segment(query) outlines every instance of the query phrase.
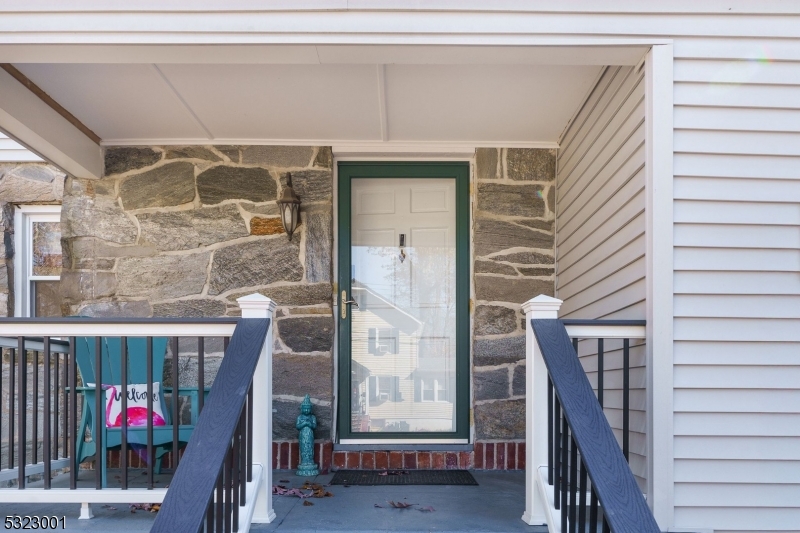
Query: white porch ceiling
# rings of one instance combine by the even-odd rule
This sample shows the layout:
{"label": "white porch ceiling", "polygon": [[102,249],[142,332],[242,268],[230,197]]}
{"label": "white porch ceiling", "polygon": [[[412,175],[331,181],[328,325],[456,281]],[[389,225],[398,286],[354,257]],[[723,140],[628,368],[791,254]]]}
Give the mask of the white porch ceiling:
{"label": "white porch ceiling", "polygon": [[[511,54],[504,62],[484,56],[478,49],[473,56],[447,57],[448,64],[425,64],[431,57],[423,53],[415,64],[413,54],[391,50],[395,64],[363,63],[387,58],[385,54],[358,47],[349,52],[333,49],[321,52],[330,62],[287,64],[273,61],[217,64],[194,61],[95,63],[46,62],[14,63],[15,67],[103,139],[103,144],[292,143],[459,143],[479,145],[553,145],[602,69],[595,56],[570,55],[555,51],[548,55],[539,50],[535,60]],[[635,61],[639,50],[616,52],[628,62]]]}

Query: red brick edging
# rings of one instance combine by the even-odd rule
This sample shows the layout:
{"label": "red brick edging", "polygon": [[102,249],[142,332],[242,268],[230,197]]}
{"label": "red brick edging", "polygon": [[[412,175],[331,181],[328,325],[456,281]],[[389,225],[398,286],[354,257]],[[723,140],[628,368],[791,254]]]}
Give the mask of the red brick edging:
{"label": "red brick edging", "polygon": [[[315,460],[320,466],[321,473],[343,469],[454,469],[523,470],[525,466],[525,442],[506,442],[476,443],[473,451],[448,452],[428,451],[333,451],[332,442],[315,443]],[[299,461],[298,442],[273,442],[273,469],[296,469]]]}

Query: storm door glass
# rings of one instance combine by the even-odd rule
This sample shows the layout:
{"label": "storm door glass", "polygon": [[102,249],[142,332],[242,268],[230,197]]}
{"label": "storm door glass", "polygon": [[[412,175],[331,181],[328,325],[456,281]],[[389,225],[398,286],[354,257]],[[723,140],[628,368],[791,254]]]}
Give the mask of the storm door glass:
{"label": "storm door glass", "polygon": [[456,180],[451,178],[406,179],[400,178],[353,178],[351,183],[350,240],[350,298],[357,303],[348,305],[350,324],[350,433],[443,433],[456,431]]}

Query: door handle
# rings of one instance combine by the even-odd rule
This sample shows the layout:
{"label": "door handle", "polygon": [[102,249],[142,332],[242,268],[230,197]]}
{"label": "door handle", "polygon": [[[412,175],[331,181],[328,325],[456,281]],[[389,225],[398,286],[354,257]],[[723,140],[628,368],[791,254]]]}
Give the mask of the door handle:
{"label": "door handle", "polygon": [[347,300],[346,291],[347,290],[343,290],[341,294],[341,318],[346,320],[347,316],[347,305],[354,304],[357,309],[359,308],[357,301],[353,300]]}

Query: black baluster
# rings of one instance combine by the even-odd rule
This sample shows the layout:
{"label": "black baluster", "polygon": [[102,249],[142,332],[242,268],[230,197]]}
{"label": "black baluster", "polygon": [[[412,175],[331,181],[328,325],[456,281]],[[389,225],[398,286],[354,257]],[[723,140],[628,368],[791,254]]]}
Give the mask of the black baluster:
{"label": "black baluster", "polygon": [[585,533],[586,527],[586,513],[587,501],[586,497],[587,481],[587,472],[581,456],[579,463],[580,467],[580,479],[579,488],[580,492],[579,497],[578,525],[580,533]]}
{"label": "black baluster", "polygon": [[[56,353],[54,364],[55,383],[54,384],[52,390],[55,391],[53,408],[54,416],[54,430],[52,434],[53,444],[52,448],[53,454],[53,459],[58,459],[59,425],[58,427],[59,412],[62,411],[65,413],[66,406],[65,404],[64,409],[60,409],[60,403],[59,392],[61,388],[59,381],[59,366],[60,368],[59,354]],[[66,370],[66,363],[63,368]],[[66,385],[66,380],[64,380],[64,385]]]}
{"label": "black baluster", "polygon": [[630,410],[630,368],[629,339],[624,339],[623,342],[623,454],[629,463],[629,446],[630,430],[629,426]]}
{"label": "black baluster", "polygon": [[589,528],[590,532],[595,533],[597,532],[598,516],[598,505],[596,492],[592,483],[590,495],[590,509]]}
{"label": "black baluster", "polygon": [[562,415],[560,403],[558,396],[554,396],[555,412],[554,435],[554,463],[553,467],[554,471],[554,507],[558,510],[561,506],[561,443],[561,419]]}
{"label": "black baluster", "polygon": [[[55,438],[58,439],[58,434],[62,434],[63,453],[62,457],[69,457],[69,444],[70,440],[69,422],[69,411],[71,403],[69,396],[63,388],[67,384],[68,376],[69,354],[64,353],[64,363],[62,366],[62,372],[61,381],[64,386],[59,386],[57,374],[56,379],[56,385],[54,390],[56,391],[56,397],[57,399],[62,391],[64,395],[64,402],[62,412],[62,417],[61,432],[56,427]],[[55,459],[58,459],[58,444],[54,446]],[[56,362],[58,363],[59,358],[57,353]],[[59,416],[56,412],[56,418]]]}
{"label": "black baluster", "polygon": [[217,491],[215,514],[215,532],[222,532],[224,520],[223,514],[224,510],[224,491],[223,480],[225,468],[225,465],[223,461],[217,483]]}
{"label": "black baluster", "polygon": [[18,439],[19,459],[18,472],[18,488],[21,490],[25,488],[25,474],[27,459],[27,441],[26,443],[27,432],[27,353],[24,347],[24,337],[20,336],[18,339],[18,387]]}
{"label": "black baluster", "polygon": [[68,433],[72,436],[72,442],[71,449],[66,451],[72,455],[66,455],[70,460],[70,489],[74,491],[77,487],[77,471],[78,467],[77,458],[77,439],[84,439],[83,433],[78,434],[77,400],[77,366],[75,354],[76,354],[76,337],[69,337],[69,356],[65,361],[65,366],[69,365],[69,371],[70,403],[69,401],[71,423],[64,428],[65,433],[69,427]]}
{"label": "black baluster", "polygon": [[597,378],[598,400],[601,408],[603,407],[604,395],[604,339],[600,338],[598,341],[597,368]]}
{"label": "black baluster", "polygon": [[603,520],[602,533],[610,533],[610,528],[605,516],[605,514],[604,513]]}
{"label": "black baluster", "polygon": [[206,524],[205,529],[207,533],[210,533],[214,531],[214,522],[215,524],[214,515],[215,504],[214,497],[214,491],[212,490],[211,496],[209,500],[206,517]]}
{"label": "black baluster", "polygon": [[[51,489],[51,440],[50,429],[53,422],[51,419],[51,409],[52,391],[50,387],[51,383],[51,374],[50,370],[51,356],[50,337],[44,337],[43,342],[43,394],[44,398],[43,407],[43,451],[42,451],[44,466],[44,489]],[[57,388],[54,393],[58,394]]]}
{"label": "black baluster", "polygon": [[149,335],[146,339],[146,363],[147,385],[147,458],[147,477],[148,489],[152,490],[154,488],[153,467],[154,458],[153,441],[153,337]]}
{"label": "black baluster", "polygon": [[177,469],[179,461],[179,424],[180,424],[178,407],[179,397],[179,348],[178,337],[172,337],[172,396],[171,400],[172,408],[172,462],[173,472]]}
{"label": "black baluster", "polygon": [[121,435],[120,461],[121,477],[121,486],[122,490],[127,490],[128,486],[128,463],[127,458],[128,454],[127,437],[127,431],[128,427],[127,418],[127,406],[128,364],[127,337],[122,336],[120,340],[120,344],[121,392],[121,423],[120,427]]}
{"label": "black baluster", "polygon": [[8,463],[10,468],[14,468],[15,462],[15,407],[16,369],[16,349],[10,349],[9,385],[8,408],[9,414],[9,432],[8,437],[9,457]]}
{"label": "black baluster", "polygon": [[240,454],[240,433],[241,413],[239,417],[239,422],[234,430],[231,451],[231,475],[232,497],[232,531],[238,531],[238,512],[240,496],[239,477],[240,472],[239,468]]}
{"label": "black baluster", "polygon": [[246,501],[246,464],[247,459],[246,442],[246,431],[247,405],[245,401],[239,420],[237,429],[238,433],[239,453],[238,469],[239,489],[240,492],[239,497],[240,505],[245,505]]}
{"label": "black baluster", "polygon": [[574,435],[570,439],[570,462],[569,466],[570,472],[570,494],[569,517],[569,533],[576,533],[577,494],[578,465],[577,464],[577,447],[574,440]]}
{"label": "black baluster", "polygon": [[251,483],[253,476],[252,477],[253,438],[253,415],[254,411],[253,398],[253,384],[251,380],[248,392],[247,403],[248,407],[247,428],[247,481]]}
{"label": "black baluster", "polygon": [[224,533],[232,533],[232,504],[232,447],[229,446],[225,459],[224,492]]}
{"label": "black baluster", "polygon": [[97,491],[102,489],[102,471],[104,467],[104,458],[105,454],[103,448],[102,435],[105,422],[105,411],[103,403],[103,390],[102,385],[103,381],[102,374],[102,348],[103,338],[96,335],[95,340],[95,411],[97,420],[94,421],[95,425],[95,431],[93,437],[96,442],[95,477],[95,483]]}
{"label": "black baluster", "polygon": [[38,351],[33,351],[32,372],[32,398],[33,402],[32,409],[32,459],[31,464],[37,464],[38,462],[38,406],[39,391],[38,382],[38,358],[39,354]]}
{"label": "black baluster", "polygon": [[553,486],[553,470],[554,466],[553,455],[553,443],[554,429],[553,431],[554,416],[553,409],[554,411],[553,398],[554,392],[551,378],[548,373],[548,390],[547,394],[548,398],[548,484]]}
{"label": "black baluster", "polygon": [[569,428],[565,415],[562,419],[561,442],[561,494],[561,513],[562,533],[567,533],[567,523],[569,502],[567,493],[568,489],[568,466],[569,460],[568,456],[569,436]]}
{"label": "black baluster", "polygon": [[[204,337],[198,337],[198,383],[197,381],[198,392],[197,403],[198,401],[197,409],[198,417],[202,410],[204,403],[204,396],[205,382],[204,378],[205,374],[204,363]],[[196,425],[197,421],[194,422]]]}

